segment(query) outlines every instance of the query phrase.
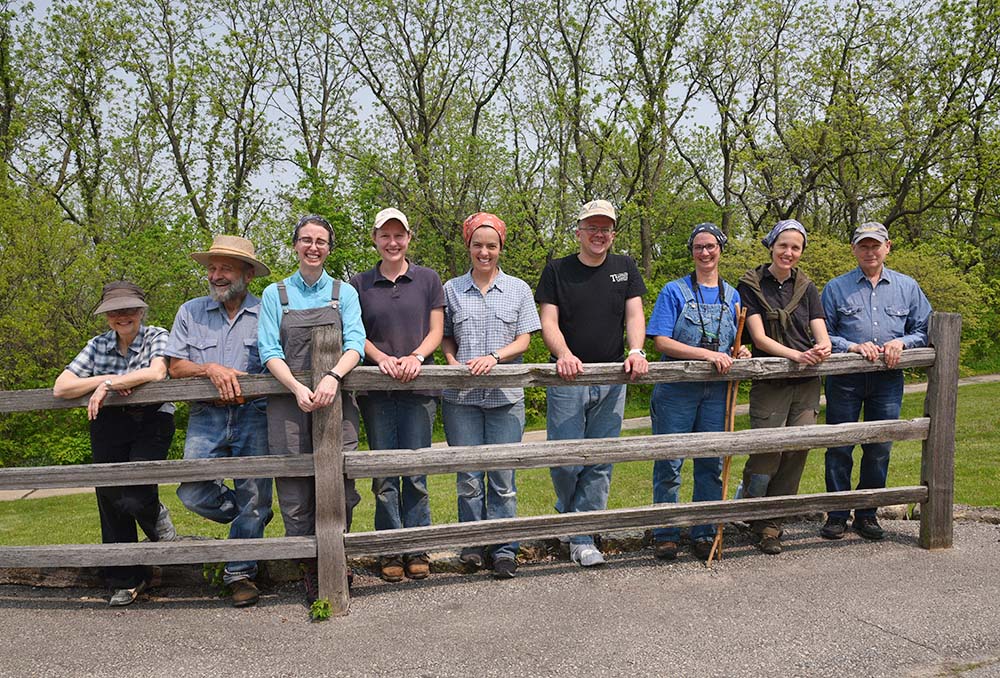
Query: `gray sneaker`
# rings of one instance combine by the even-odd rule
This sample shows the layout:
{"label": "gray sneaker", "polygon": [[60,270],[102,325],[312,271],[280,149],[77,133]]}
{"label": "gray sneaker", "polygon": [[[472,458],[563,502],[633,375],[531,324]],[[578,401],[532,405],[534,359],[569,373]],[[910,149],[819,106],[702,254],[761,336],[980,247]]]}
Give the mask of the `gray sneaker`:
{"label": "gray sneaker", "polygon": [[158,518],[155,527],[158,539],[158,541],[172,541],[177,539],[177,533],[170,516],[169,510],[161,502]]}
{"label": "gray sneaker", "polygon": [[129,605],[135,601],[139,594],[145,590],[147,583],[144,580],[135,587],[130,589],[126,588],[116,590],[109,600],[109,606],[116,607]]}
{"label": "gray sneaker", "polygon": [[572,561],[579,564],[584,567],[591,567],[605,564],[605,560],[601,552],[592,544],[571,544],[570,549],[570,556]]}

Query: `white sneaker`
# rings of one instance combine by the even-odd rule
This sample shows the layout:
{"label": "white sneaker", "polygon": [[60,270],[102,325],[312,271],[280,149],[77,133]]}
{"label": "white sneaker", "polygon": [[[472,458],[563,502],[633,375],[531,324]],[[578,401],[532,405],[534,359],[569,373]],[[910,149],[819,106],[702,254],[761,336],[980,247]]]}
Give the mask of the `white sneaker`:
{"label": "white sneaker", "polygon": [[605,560],[601,552],[592,544],[571,544],[570,549],[570,557],[572,561],[584,567],[590,567],[605,564]]}
{"label": "white sneaker", "polygon": [[158,541],[172,541],[177,539],[177,533],[170,517],[169,510],[161,503],[158,518],[155,527],[158,539]]}

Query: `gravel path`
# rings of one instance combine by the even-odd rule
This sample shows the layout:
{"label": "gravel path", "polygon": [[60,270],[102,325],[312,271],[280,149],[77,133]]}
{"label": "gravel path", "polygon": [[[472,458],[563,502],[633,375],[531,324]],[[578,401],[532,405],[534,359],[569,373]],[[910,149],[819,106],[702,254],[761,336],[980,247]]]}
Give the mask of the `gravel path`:
{"label": "gravel path", "polygon": [[794,523],[786,529],[786,552],[773,558],[759,553],[737,532],[724,560],[709,570],[686,554],[671,564],[655,562],[649,550],[611,557],[607,567],[587,571],[560,560],[525,565],[513,581],[496,582],[484,575],[441,574],[422,582],[388,585],[367,574],[358,577],[350,616],[310,625],[294,584],[267,590],[258,607],[237,610],[197,589],[161,589],[123,610],[111,611],[97,590],[0,587],[0,676],[327,676],[515,676],[962,676],[968,678],[1000,676],[1000,526],[977,522],[956,523],[954,549],[928,553],[916,546],[917,522],[886,521],[887,540],[871,544],[852,534],[837,543],[817,538],[818,523]]}

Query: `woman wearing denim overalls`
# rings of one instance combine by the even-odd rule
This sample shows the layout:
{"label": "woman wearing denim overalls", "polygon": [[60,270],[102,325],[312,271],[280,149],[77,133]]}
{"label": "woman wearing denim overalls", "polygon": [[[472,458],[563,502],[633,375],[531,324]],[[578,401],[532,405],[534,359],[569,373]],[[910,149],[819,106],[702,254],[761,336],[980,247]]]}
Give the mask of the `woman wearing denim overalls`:
{"label": "woman wearing denim overalls", "polygon": [[[735,289],[720,279],[718,272],[719,259],[728,239],[715,224],[703,223],[695,227],[687,243],[694,262],[694,271],[689,275],[667,283],[659,294],[647,327],[647,334],[665,360],[708,360],[720,374],[728,373],[733,361],[729,353],[735,338],[737,310],[741,300]],[[727,382],[705,382],[659,383],[654,387],[650,407],[653,434],[724,431]],[[694,502],[721,499],[721,457],[694,459]],[[653,473],[653,503],[677,503],[680,484],[680,475],[683,459],[656,460]],[[657,558],[668,560],[676,559],[679,540],[679,527],[654,528],[655,554]],[[714,525],[698,525],[690,529],[694,555],[707,560],[715,532]],[[749,357],[749,351],[741,351],[741,357]]]}
{"label": "woman wearing denim overalls", "polygon": [[[365,336],[358,295],[354,288],[332,277],[322,268],[333,246],[334,233],[329,223],[321,216],[311,215],[300,219],[293,233],[293,247],[299,262],[298,272],[280,282],[269,285],[263,292],[258,327],[260,357],[269,372],[292,393],[287,396],[270,396],[268,402],[268,442],[270,454],[312,454],[311,412],[332,404],[339,391],[343,377],[358,364],[363,355]],[[313,477],[274,479],[287,537],[315,535],[315,486]],[[312,389],[297,380],[292,372],[311,371],[311,332],[314,327],[337,324],[342,328],[342,355],[338,361]],[[356,450],[358,438],[358,411],[352,394],[344,393],[342,398],[343,416],[343,450]],[[318,596],[315,558],[301,562],[307,601],[311,604]],[[350,528],[352,512],[359,500],[353,481],[345,477],[346,529]]]}

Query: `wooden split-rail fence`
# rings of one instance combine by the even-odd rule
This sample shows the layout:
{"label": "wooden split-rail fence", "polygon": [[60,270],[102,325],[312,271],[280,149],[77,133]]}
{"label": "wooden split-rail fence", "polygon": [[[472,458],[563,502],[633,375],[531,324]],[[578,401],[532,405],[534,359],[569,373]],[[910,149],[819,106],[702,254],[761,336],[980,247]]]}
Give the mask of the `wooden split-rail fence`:
{"label": "wooden split-rail fence", "polygon": [[[719,433],[697,433],[412,450],[342,451],[341,400],[313,415],[314,454],[231,459],[182,460],[0,469],[0,490],[166,483],[238,477],[316,477],[316,535],[304,537],[110,544],[77,544],[34,546],[0,546],[0,567],[83,567],[138,564],[176,564],[227,561],[318,558],[321,596],[329,599],[334,614],[346,614],[349,604],[346,558],[509,542],[514,540],[657,526],[683,526],[906,503],[921,503],[919,545],[926,549],[944,549],[952,546],[955,430],[961,316],[949,313],[932,314],[929,347],[904,351],[899,368],[927,368],[928,384],[923,418]],[[733,455],[824,447],[892,440],[923,440],[920,485],[830,493],[659,505],[613,510],[504,519],[372,532],[345,533],[344,477],[361,478]],[[760,379],[882,371],[885,365],[851,354],[837,354],[818,366],[801,366],[780,358],[737,360],[728,375],[720,376],[709,363],[696,361],[656,362],[638,383]],[[462,367],[426,365],[418,379],[403,385],[371,368],[357,368],[345,379],[344,388],[354,391],[563,385],[552,364],[499,365],[489,375],[474,378]],[[206,378],[168,380],[138,388],[125,400],[109,394],[107,405],[214,400],[218,392]],[[0,413],[86,406],[86,398],[68,401],[55,399],[48,389],[0,392]],[[320,377],[337,362],[342,344],[338,327],[313,329],[312,379]],[[574,383],[581,385],[628,383],[620,364],[590,364]],[[243,393],[250,398],[287,392],[271,376],[241,377]]]}

